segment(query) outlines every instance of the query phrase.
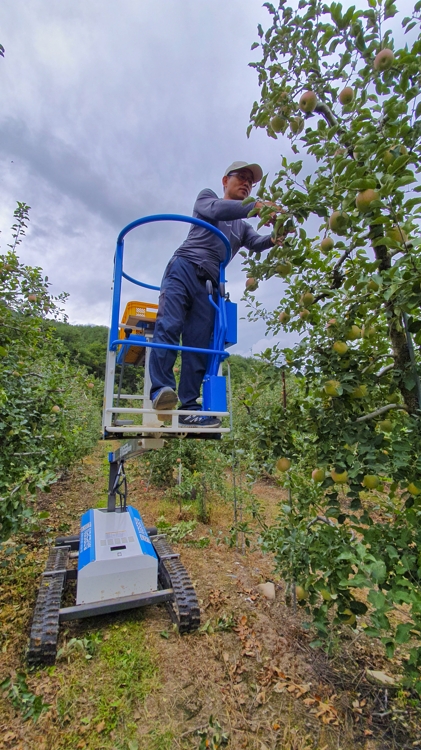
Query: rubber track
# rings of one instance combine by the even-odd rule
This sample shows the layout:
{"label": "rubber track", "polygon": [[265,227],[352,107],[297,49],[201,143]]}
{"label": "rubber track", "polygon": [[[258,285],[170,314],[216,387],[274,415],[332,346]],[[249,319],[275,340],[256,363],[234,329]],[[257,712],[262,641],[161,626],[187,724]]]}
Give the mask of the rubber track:
{"label": "rubber track", "polygon": [[65,572],[58,572],[66,570],[70,547],[55,547],[50,550],[45,570],[42,576],[32,622],[29,645],[27,653],[27,662],[32,665],[41,664],[54,664],[56,656],[59,627],[59,613],[63,588],[65,581]]}
{"label": "rubber track", "polygon": [[151,537],[151,541],[159,558],[159,581],[163,588],[173,588],[174,594],[174,600],[167,603],[172,619],[177,625],[180,634],[186,634],[197,630],[200,625],[200,608],[195,591],[188,574],[185,568],[178,558],[166,559],[160,559],[168,555],[173,555],[174,552],[167,540],[162,538],[155,539]]}

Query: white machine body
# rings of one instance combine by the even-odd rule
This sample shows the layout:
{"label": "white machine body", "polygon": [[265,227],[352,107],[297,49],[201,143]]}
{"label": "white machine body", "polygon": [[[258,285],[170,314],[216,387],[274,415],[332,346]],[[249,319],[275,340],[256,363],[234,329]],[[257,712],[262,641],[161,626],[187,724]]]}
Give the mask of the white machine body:
{"label": "white machine body", "polygon": [[157,590],[158,584],[158,559],[139,513],[135,508],[128,506],[126,511],[108,512],[104,509],[90,509],[81,517],[80,543],[79,550],[76,605],[85,604],[141,594]]}

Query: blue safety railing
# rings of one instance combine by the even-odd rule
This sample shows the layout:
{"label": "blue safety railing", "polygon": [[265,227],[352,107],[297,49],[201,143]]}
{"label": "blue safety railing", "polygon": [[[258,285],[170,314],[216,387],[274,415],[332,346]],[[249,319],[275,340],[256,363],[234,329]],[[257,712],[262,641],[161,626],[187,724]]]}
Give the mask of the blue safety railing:
{"label": "blue safety railing", "polygon": [[[120,346],[132,346],[137,344],[153,348],[160,348],[201,353],[211,355],[206,375],[217,375],[220,360],[230,355],[224,350],[224,345],[227,328],[227,319],[224,295],[220,295],[221,285],[225,285],[225,268],[231,258],[231,247],[228,239],[222,232],[211,224],[198,218],[175,214],[159,214],[141,218],[132,222],[122,229],[117,239],[114,267],[114,281],[109,349],[114,351]],[[218,305],[213,300],[211,293],[209,297],[210,303],[216,308],[214,330],[214,348],[206,349],[161,343],[154,343],[141,336],[125,339],[118,339],[120,315],[121,293],[122,279],[124,278],[137,285],[149,289],[159,291],[160,287],[147,284],[133,278],[123,271],[124,239],[129,232],[142,225],[159,221],[175,221],[193,224],[206,228],[218,237],[225,245],[227,252],[225,261],[220,264],[220,273],[219,286],[217,291]]]}

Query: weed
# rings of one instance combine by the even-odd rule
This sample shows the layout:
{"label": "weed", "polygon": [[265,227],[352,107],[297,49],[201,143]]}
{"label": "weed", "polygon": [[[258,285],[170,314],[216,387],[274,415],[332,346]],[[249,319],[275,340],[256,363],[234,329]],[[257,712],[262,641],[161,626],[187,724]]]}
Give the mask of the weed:
{"label": "weed", "polygon": [[229,631],[233,629],[236,624],[235,616],[231,613],[232,614],[223,614],[217,618],[215,627],[215,631]]}
{"label": "weed", "polygon": [[214,624],[213,624],[211,619],[209,619],[199,628],[198,632],[201,633],[211,635],[216,632],[220,632],[229,631],[233,629],[237,624],[235,618],[233,614],[223,614],[217,618]]}
{"label": "weed", "polygon": [[203,536],[198,539],[199,540],[195,539],[187,540],[186,545],[190,547],[201,548],[206,548],[209,546],[210,542],[210,538],[205,536]]}
{"label": "weed", "polygon": [[157,522],[157,526],[160,532],[166,534],[170,541],[179,542],[189,535],[191,535],[197,524],[197,521],[193,520],[189,521],[182,521],[172,526],[167,522],[162,515]]}
{"label": "weed", "polygon": [[221,727],[217,720],[211,715],[209,719],[208,727],[204,730],[199,731],[199,736],[201,739],[198,750],[205,750],[209,748],[209,750],[220,750],[220,748],[227,747],[229,742],[229,737],[227,733],[223,732]]}
{"label": "weed", "polygon": [[6,693],[14,708],[22,713],[23,722],[31,718],[35,723],[43,712],[51,705],[44,702],[42,696],[33,694],[27,685],[25,673],[18,673],[13,680],[9,675],[0,685],[1,690]]}
{"label": "weed", "polygon": [[89,634],[83,638],[72,638],[57,652],[57,660],[63,659],[67,659],[68,663],[74,658],[82,654],[86,660],[91,660],[97,651],[102,639],[102,634],[98,631],[97,633]]}

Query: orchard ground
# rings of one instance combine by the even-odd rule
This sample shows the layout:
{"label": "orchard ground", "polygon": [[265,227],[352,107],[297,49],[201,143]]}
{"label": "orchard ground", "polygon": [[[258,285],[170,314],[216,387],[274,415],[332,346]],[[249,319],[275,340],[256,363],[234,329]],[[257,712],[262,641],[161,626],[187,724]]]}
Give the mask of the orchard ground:
{"label": "orchard ground", "polygon": [[[311,633],[305,630],[303,611],[286,605],[285,584],[274,575],[272,559],[251,548],[242,552],[229,544],[233,507],[217,498],[211,504],[209,525],[199,524],[175,546],[191,576],[200,600],[202,625],[199,633],[179,638],[163,606],[71,624],[61,629],[59,659],[54,667],[27,671],[24,656],[37,587],[46,558],[48,541],[58,534],[77,533],[81,511],[105,505],[108,444],[100,444],[96,451],[37,501],[38,510],[49,515],[39,529],[14,537],[2,546],[0,562],[3,572],[0,591],[2,635],[0,733],[0,750],[184,750],[208,747],[249,748],[253,750],[337,750],[421,747],[417,709],[405,693],[371,685],[366,678],[366,668],[391,672],[380,650],[365,638],[362,630],[344,627],[341,640],[332,641],[330,657],[310,647]],[[153,525],[162,515],[173,528],[180,523],[178,506],[164,497],[164,491],[147,488],[148,476],[135,464],[128,468],[130,503],[139,508],[147,525]],[[273,520],[285,492],[274,483],[256,483],[252,489],[264,505],[268,522]],[[258,593],[257,585],[268,580],[275,582],[276,600],[270,602]],[[196,516],[193,503],[182,514],[185,523]]]}

